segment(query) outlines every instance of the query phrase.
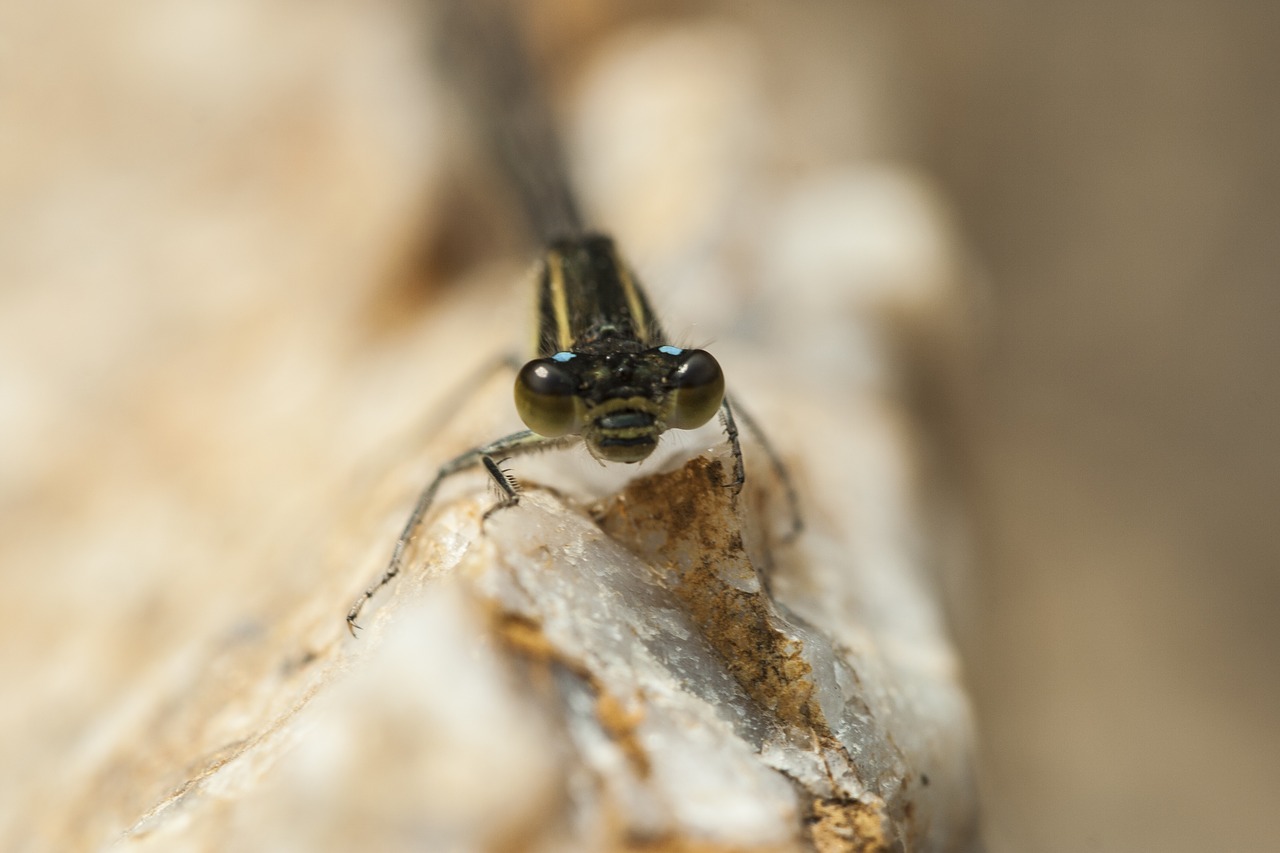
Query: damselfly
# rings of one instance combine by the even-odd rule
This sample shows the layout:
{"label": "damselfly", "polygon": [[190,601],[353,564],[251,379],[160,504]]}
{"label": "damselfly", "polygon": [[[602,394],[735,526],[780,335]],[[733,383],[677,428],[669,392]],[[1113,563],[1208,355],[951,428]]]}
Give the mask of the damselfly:
{"label": "damselfly", "polygon": [[[420,496],[400,536],[384,574],[352,605],[346,620],[353,633],[363,605],[399,573],[406,548],[416,535],[443,481],[460,472],[483,466],[498,486],[502,499],[487,513],[517,504],[520,497],[515,482],[500,466],[508,457],[581,443],[600,462],[636,463],[648,458],[668,429],[690,430],[703,426],[719,413],[733,459],[733,474],[726,486],[740,491],[746,477],[735,415],[720,366],[712,354],[700,349],[685,349],[668,344],[648,300],[608,236],[588,233],[553,241],[542,258],[537,277],[538,356],[519,369],[514,386],[515,407],[527,428],[468,451],[443,464]],[[788,474],[760,429],[740,412],[768,455],[792,509],[792,536],[799,531],[800,522]]]}
{"label": "damselfly", "polygon": [[[551,236],[537,272],[537,357],[520,368],[515,379],[515,406],[527,429],[474,448],[445,463],[422,492],[397,541],[385,572],[355,601],[346,618],[353,633],[363,604],[400,572],[405,550],[420,528],[442,482],[463,471],[483,467],[499,488],[501,499],[486,515],[519,502],[516,481],[500,467],[506,458],[581,442],[600,462],[635,463],[650,457],[664,431],[696,429],[720,414],[734,467],[727,486],[739,491],[746,479],[734,407],[726,393],[724,375],[715,358],[703,350],[673,347],[654,315],[650,303],[610,238],[584,229],[565,176],[556,137],[511,23],[501,9],[460,2],[452,7],[456,34],[449,42],[460,88],[467,89],[487,120],[493,147],[515,185],[533,229]],[[738,415],[759,439],[785,492],[792,516],[792,536],[800,529],[795,495],[784,467],[758,427],[739,408]]]}

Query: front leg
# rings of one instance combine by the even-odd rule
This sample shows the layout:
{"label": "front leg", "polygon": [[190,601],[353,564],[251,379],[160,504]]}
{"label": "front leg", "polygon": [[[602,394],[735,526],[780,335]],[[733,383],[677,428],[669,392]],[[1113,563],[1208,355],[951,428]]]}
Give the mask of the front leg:
{"label": "front leg", "polygon": [[514,479],[501,470],[493,457],[500,455],[512,456],[565,446],[577,437],[545,438],[525,429],[464,453],[441,466],[432,480],[421,493],[396,543],[387,566],[381,576],[362,593],[352,605],[346,617],[348,628],[354,636],[358,627],[356,620],[367,601],[397,576],[401,569],[404,553],[421,526],[443,481],[454,475],[482,465],[498,484],[504,495],[499,504],[484,514],[486,519],[495,509],[515,505],[518,501],[518,492]]}
{"label": "front leg", "polygon": [[734,495],[739,494],[745,482],[745,468],[738,430],[729,396],[726,394],[721,402],[720,417],[731,451],[734,461],[733,480],[727,484],[733,491]]}
{"label": "front leg", "polygon": [[735,494],[740,491],[745,480],[743,458],[734,413],[735,408],[744,425],[752,432],[764,451],[777,478],[784,490],[791,518],[791,527],[782,540],[788,542],[793,541],[803,530],[803,518],[800,511],[798,496],[788,470],[765,433],[755,419],[737,403],[730,404],[730,398],[727,393],[722,403],[721,416],[735,461],[733,481],[727,485],[735,489]]}
{"label": "front leg", "polygon": [[500,466],[511,457],[505,457],[499,460],[495,460],[490,456],[484,456],[481,460],[486,470],[498,488],[499,494],[499,501],[488,509],[481,517],[481,527],[496,512],[503,509],[516,506],[519,502],[520,492],[519,484],[509,472]]}

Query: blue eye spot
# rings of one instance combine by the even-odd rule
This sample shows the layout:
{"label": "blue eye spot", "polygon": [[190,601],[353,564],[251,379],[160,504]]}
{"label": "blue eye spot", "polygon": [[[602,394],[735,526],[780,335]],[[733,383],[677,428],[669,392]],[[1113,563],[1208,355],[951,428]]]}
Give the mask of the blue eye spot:
{"label": "blue eye spot", "polygon": [[681,355],[684,351],[684,350],[678,347],[667,345],[665,345],[658,348],[659,351],[665,354],[675,356]]}
{"label": "blue eye spot", "polygon": [[555,361],[561,363],[567,362],[576,357],[576,354],[571,352],[559,352],[550,357]]}

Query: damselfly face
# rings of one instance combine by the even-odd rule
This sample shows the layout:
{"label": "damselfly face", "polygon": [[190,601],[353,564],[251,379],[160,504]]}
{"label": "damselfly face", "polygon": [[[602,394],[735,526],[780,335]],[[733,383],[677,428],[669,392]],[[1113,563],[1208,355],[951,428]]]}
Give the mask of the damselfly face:
{"label": "damselfly face", "polygon": [[695,429],[710,420],[723,403],[725,382],[720,367],[710,353],[667,345],[647,300],[609,238],[594,233],[555,241],[546,252],[538,280],[538,358],[525,365],[515,382],[515,400],[520,416],[531,431],[546,437],[581,435],[590,452],[600,460],[637,463],[651,454],[665,429]]}
{"label": "damselfly face", "polygon": [[720,408],[724,394],[724,376],[717,362],[708,352],[665,346],[603,352],[562,352],[526,363],[518,375],[515,386],[516,408],[528,428],[546,437],[580,434],[591,453],[599,460],[636,463],[650,456],[666,429],[694,429],[708,422]]}

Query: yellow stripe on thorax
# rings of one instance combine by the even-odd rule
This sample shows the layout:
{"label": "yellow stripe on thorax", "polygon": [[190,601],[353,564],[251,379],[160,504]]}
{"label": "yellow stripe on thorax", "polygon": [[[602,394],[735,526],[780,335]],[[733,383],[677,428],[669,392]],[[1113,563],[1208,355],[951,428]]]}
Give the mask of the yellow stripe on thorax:
{"label": "yellow stripe on thorax", "polygon": [[626,265],[615,249],[613,253],[615,266],[633,319],[635,334],[640,341],[649,343],[649,320],[642,299]]}
{"label": "yellow stripe on thorax", "polygon": [[568,351],[572,349],[574,340],[570,326],[568,304],[563,271],[563,260],[559,252],[552,251],[548,254],[549,284],[556,328],[556,341],[561,351]]}

